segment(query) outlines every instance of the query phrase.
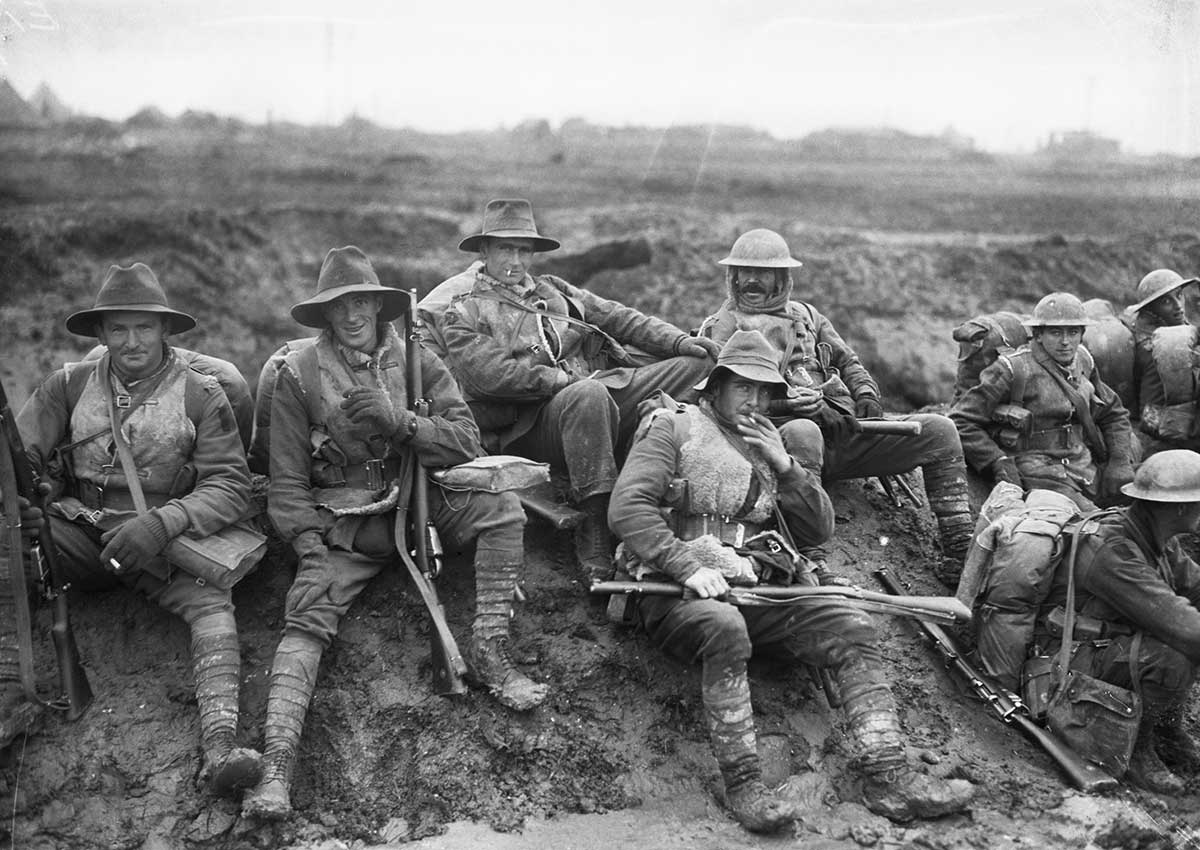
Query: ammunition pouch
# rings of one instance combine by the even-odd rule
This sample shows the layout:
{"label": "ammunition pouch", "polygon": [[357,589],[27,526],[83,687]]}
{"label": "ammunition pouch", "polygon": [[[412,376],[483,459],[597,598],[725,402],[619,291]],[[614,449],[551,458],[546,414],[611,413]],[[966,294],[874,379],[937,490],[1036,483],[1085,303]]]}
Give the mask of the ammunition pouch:
{"label": "ammunition pouch", "polygon": [[1003,428],[1013,429],[1023,434],[1028,432],[1032,421],[1032,414],[1029,409],[1012,403],[1004,403],[996,406],[992,415],[992,421]]}
{"label": "ammunition pouch", "polygon": [[[1109,639],[1115,636],[1132,634],[1132,630],[1126,626],[1082,614],[1076,613],[1074,621],[1074,637],[1077,642],[1095,641]],[[1047,633],[1056,638],[1062,638],[1066,614],[1064,606],[1058,606],[1044,615],[1043,624]]]}
{"label": "ammunition pouch", "polygon": [[[123,487],[102,487],[91,482],[74,479],[74,496],[88,509],[94,511],[108,510],[122,512],[137,512],[130,491]],[[172,497],[166,494],[148,492],[144,494],[148,508],[156,508],[166,504]]]}
{"label": "ammunition pouch", "polygon": [[715,536],[722,544],[739,549],[743,548],[748,541],[763,530],[760,524],[737,521],[730,517],[711,514],[688,514],[673,512],[674,531],[679,540],[688,541],[707,535]]}
{"label": "ammunition pouch", "polygon": [[402,459],[397,456],[384,459],[370,459],[361,463],[342,465],[314,463],[312,475],[314,485],[319,488],[335,488],[342,487],[379,492],[400,475]]}
{"label": "ammunition pouch", "polygon": [[1083,425],[1076,423],[1058,427],[1033,431],[1022,437],[1018,442],[1017,451],[1061,451],[1072,452],[1081,448],[1085,445]]}

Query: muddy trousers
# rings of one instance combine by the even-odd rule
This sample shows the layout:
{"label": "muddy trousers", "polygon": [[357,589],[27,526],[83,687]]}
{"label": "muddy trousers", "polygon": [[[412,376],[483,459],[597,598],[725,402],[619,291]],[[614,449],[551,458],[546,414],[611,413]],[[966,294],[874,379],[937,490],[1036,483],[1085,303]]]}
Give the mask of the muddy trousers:
{"label": "muddy trousers", "polygon": [[833,600],[808,599],[798,604],[772,608],[738,607],[715,600],[686,600],[663,597],[646,597],[639,601],[639,617],[651,641],[684,663],[699,662],[706,721],[713,749],[729,794],[761,778],[746,665],[753,651],[770,652],[798,662],[832,669],[842,694],[855,760],[864,773],[878,773],[904,765],[904,749],[892,694],[884,676],[873,624],[864,612]]}
{"label": "muddy trousers", "polygon": [[611,492],[618,473],[618,460],[627,448],[636,425],[638,404],[660,388],[679,402],[695,399],[694,387],[713,366],[708,358],[674,357],[652,365],[603,370],[568,385],[542,406],[530,430],[503,447],[505,451],[549,463],[568,474],[571,501],[579,503],[592,496]]}
{"label": "muddy trousers", "polygon": [[942,578],[956,580],[969,547],[974,525],[969,506],[966,471],[962,448],[956,428],[950,418],[937,414],[916,414],[900,418],[921,423],[922,433],[917,437],[876,434],[856,434],[836,443],[826,441],[815,423],[801,419],[785,423],[780,429],[787,449],[802,465],[819,465],[826,481],[899,474],[921,467],[928,503],[937,523],[946,572],[953,573]]}

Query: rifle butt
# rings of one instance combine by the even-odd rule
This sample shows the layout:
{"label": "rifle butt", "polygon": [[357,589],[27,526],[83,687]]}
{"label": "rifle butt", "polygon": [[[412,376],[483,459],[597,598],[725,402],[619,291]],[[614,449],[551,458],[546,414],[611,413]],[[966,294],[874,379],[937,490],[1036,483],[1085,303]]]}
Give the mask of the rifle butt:
{"label": "rifle butt", "polygon": [[442,696],[463,695],[467,689],[464,677],[467,669],[456,644],[451,640],[449,648],[436,629],[431,629],[431,650],[432,688],[435,695]]}
{"label": "rifle butt", "polygon": [[51,628],[51,633],[59,668],[60,685],[66,702],[66,720],[73,722],[83,716],[92,702],[94,697],[88,678],[79,658],[78,650],[70,624],[66,596],[63,591],[58,591],[54,602],[53,621]]}
{"label": "rifle butt", "polygon": [[567,505],[560,504],[535,493],[519,491],[518,495],[523,508],[529,513],[535,515],[544,520],[559,530],[568,530],[576,528],[582,520],[583,513]]}
{"label": "rifle butt", "polygon": [[1099,767],[1087,761],[1066,746],[1050,731],[1041,727],[1025,716],[1014,715],[1013,719],[1026,735],[1033,739],[1059,766],[1072,784],[1081,791],[1092,793],[1100,793],[1112,791],[1119,786],[1119,781]]}
{"label": "rifle butt", "polygon": [[874,434],[880,434],[915,437],[922,433],[922,427],[921,422],[914,420],[890,420],[867,419],[858,421],[863,433]]}

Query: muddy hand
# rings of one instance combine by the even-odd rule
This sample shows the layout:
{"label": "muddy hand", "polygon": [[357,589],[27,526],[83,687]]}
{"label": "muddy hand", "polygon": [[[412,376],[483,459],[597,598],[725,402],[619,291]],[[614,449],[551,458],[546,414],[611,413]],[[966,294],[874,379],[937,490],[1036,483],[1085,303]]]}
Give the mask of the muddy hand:
{"label": "muddy hand", "polygon": [[402,413],[394,408],[390,397],[382,390],[358,386],[345,391],[340,406],[350,420],[356,424],[372,428],[383,437],[390,438],[399,430],[404,421]]}
{"label": "muddy hand", "polygon": [[685,588],[693,592],[698,598],[713,598],[720,597],[729,592],[730,586],[725,578],[719,570],[709,567],[701,567],[687,579],[683,583]]}
{"label": "muddy hand", "polygon": [[780,432],[769,419],[760,413],[756,412],[748,416],[738,416],[737,420],[739,432],[747,444],[757,449],[776,474],[783,474],[790,468],[792,459],[784,446]]}

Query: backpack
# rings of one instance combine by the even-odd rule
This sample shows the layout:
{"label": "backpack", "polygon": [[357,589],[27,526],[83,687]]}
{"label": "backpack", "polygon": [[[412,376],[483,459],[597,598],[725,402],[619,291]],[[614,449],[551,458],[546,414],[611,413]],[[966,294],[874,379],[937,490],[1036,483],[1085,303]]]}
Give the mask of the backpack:
{"label": "backpack", "polygon": [[952,332],[953,339],[959,343],[958,363],[952,402],[956,401],[967,391],[978,384],[981,372],[1004,354],[1010,354],[1028,341],[1029,336],[1018,314],[1002,311],[996,313],[977,316],[955,327]]}
{"label": "backpack", "polygon": [[1017,692],[1028,649],[1033,640],[1036,620],[1068,543],[1069,530],[1080,520],[1079,507],[1068,497],[1050,490],[1032,489],[1023,498],[1020,486],[999,481],[983,505],[957,591],[957,597],[973,611],[979,663],[983,672],[1010,691]]}

